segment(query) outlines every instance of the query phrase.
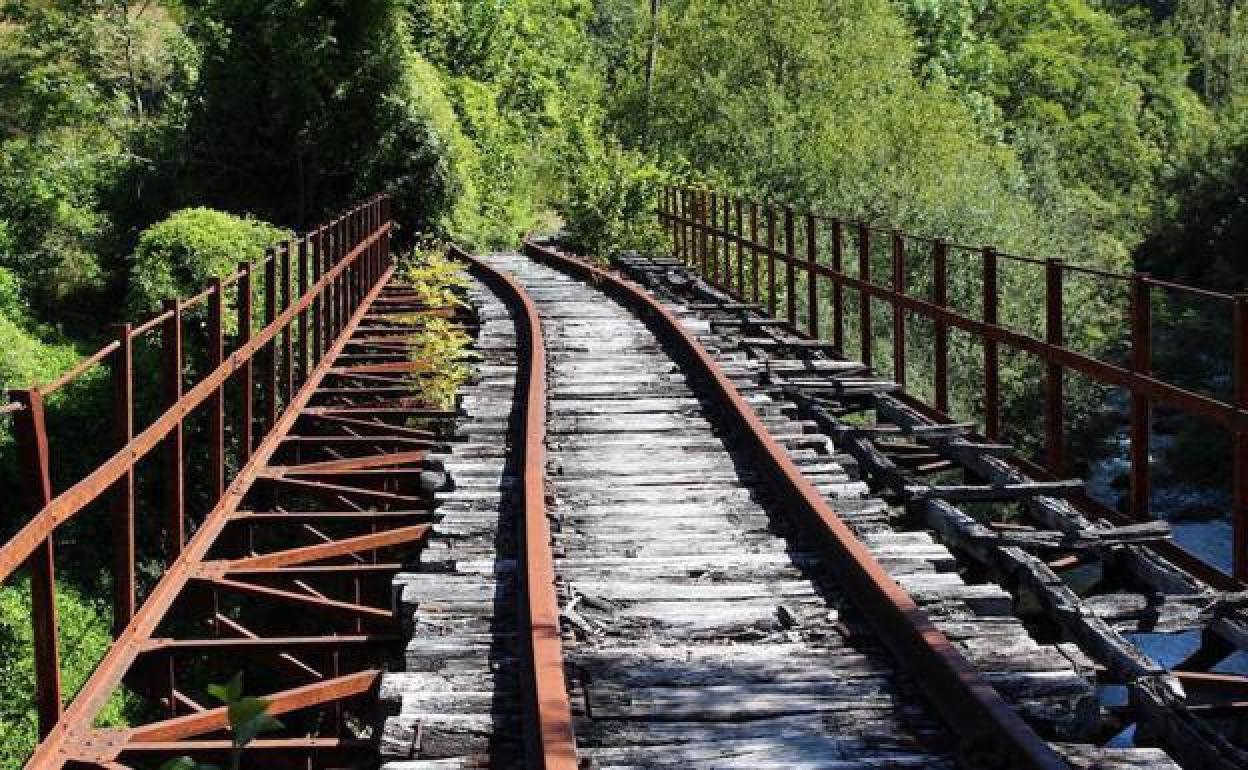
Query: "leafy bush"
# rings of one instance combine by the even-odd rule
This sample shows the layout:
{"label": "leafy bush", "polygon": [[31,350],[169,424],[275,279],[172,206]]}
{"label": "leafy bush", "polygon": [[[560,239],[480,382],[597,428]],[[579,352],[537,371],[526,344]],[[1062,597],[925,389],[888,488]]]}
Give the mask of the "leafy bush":
{"label": "leafy bush", "polygon": [[668,183],[668,176],[653,162],[637,151],[626,149],[611,140],[598,147],[585,147],[575,165],[580,171],[569,180],[564,200],[556,206],[565,220],[566,238],[577,251],[604,258],[625,249],[654,253],[667,251],[665,232],[654,213],[662,186]]}
{"label": "leafy bush", "polygon": [[435,408],[448,409],[453,407],[459,387],[471,377],[473,370],[466,361],[474,355],[469,349],[471,338],[439,313],[467,305],[461,295],[469,284],[461,265],[448,258],[441,248],[415,251],[403,269],[403,277],[410,285],[424,309],[398,318],[399,322],[411,326],[409,361],[414,365],[407,377],[418,397]]}
{"label": "leafy bush", "polygon": [[[0,588],[0,711],[5,715],[0,729],[0,767],[20,768],[35,745],[37,735],[37,718],[33,700],[35,676],[34,671],[29,579],[23,578]],[[111,613],[104,602],[85,595],[73,586],[61,583],[57,587],[57,610],[60,627],[62,687],[66,693],[75,693],[84,683],[112,642],[110,630]],[[128,717],[137,706],[137,700],[123,689],[120,695],[110,700],[96,720],[96,725],[102,727],[120,727],[128,724]]]}
{"label": "leafy bush", "polygon": [[178,211],[143,232],[135,252],[130,285],[130,308],[134,314],[145,314],[159,308],[163,299],[196,294],[205,288],[213,277],[231,274],[240,262],[254,261],[262,257],[266,248],[287,237],[290,233],[263,222],[205,208],[194,208]]}
{"label": "leafy bush", "polygon": [[459,294],[470,285],[461,264],[453,261],[438,248],[424,251],[417,251],[405,264],[402,271],[403,278],[409,283],[420,304],[428,308],[461,307],[467,305]]}
{"label": "leafy bush", "polygon": [[445,90],[439,72],[418,54],[410,53],[403,58],[401,76],[392,91],[383,96],[379,110],[384,130],[364,165],[361,194],[369,190],[384,189],[394,197],[393,216],[400,226],[410,233],[457,234],[478,229],[477,183],[479,162],[475,146],[465,137]]}

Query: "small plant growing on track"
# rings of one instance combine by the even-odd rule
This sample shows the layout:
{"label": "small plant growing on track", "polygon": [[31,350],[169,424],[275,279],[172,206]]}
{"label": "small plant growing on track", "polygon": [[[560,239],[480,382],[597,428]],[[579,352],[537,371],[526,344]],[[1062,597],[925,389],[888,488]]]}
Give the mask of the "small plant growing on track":
{"label": "small plant growing on track", "polygon": [[461,309],[469,307],[461,294],[470,286],[462,270],[441,248],[429,248],[414,252],[403,273],[423,310],[395,319],[413,327],[409,357],[414,366],[408,376],[417,393],[434,408],[447,409],[453,407],[455,396],[460,386],[472,376],[473,370],[466,362],[472,355],[468,348],[472,339],[456,325],[452,318]]}
{"label": "small plant growing on track", "polygon": [[403,275],[422,304],[431,309],[467,307],[460,293],[467,289],[469,284],[460,266],[447,257],[444,249],[430,248],[415,251],[404,270]]}
{"label": "small plant growing on track", "polygon": [[411,374],[412,378],[422,397],[437,408],[448,409],[453,406],[458,388],[472,376],[473,370],[465,361],[471,354],[468,350],[471,338],[445,318],[431,317],[426,319],[421,329],[414,336],[410,357],[415,366]]}
{"label": "small plant growing on track", "polygon": [[[212,684],[207,687],[208,693],[221,701],[226,708],[232,743],[230,770],[240,770],[243,750],[261,734],[281,729],[285,726],[268,713],[269,704],[261,698],[243,695],[243,675],[240,671],[225,684]],[[220,766],[197,762],[189,756],[181,756],[164,763],[159,770],[221,770]]]}

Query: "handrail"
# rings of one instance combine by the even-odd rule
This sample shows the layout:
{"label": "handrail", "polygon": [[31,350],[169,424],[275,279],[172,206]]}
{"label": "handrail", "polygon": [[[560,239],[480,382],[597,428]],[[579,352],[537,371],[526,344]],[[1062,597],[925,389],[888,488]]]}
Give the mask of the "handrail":
{"label": "handrail", "polygon": [[[282,420],[301,396],[311,371],[321,365],[362,303],[389,273],[390,203],[386,196],[376,196],[352,208],[328,230],[323,227],[283,245],[283,254],[299,253],[298,270],[275,271],[277,260],[272,254],[223,278],[188,301],[167,300],[163,311],[139,326],[118,326],[116,338],[48,384],[9,392],[11,414],[28,513],[25,523],[0,548],[0,582],[24,567],[31,575],[36,694],[41,737],[63,728],[55,590],[53,539],[59,528],[96,503],[107,501],[111,519],[115,633],[119,639],[135,635],[135,623],[150,625],[163,610],[152,603],[165,594],[159,588],[136,608],[136,480],[143,460],[159,449],[167,578],[187,547],[187,471],[206,472],[187,457],[184,444],[187,420],[195,413],[206,412],[209,512],[200,533],[231,493],[227,483],[226,387],[236,385],[240,403],[238,429],[233,436],[240,465],[246,467],[260,448],[254,440],[254,403],[265,405],[263,428],[269,432],[279,424],[278,405],[283,405]],[[46,424],[44,398],[106,361],[112,378],[113,446],[111,454],[85,476],[56,494],[51,485],[52,449]],[[161,412],[136,434],[133,345],[138,336],[159,329]],[[204,359],[206,372],[184,391],[185,359],[182,317],[195,302],[208,304],[207,345],[195,354]],[[237,346],[226,356],[224,285],[239,284]],[[118,664],[108,655],[74,702],[94,705],[107,694],[98,682],[111,682],[119,671],[99,669]],[[252,333],[253,280],[258,266],[268,265],[262,289],[267,312],[263,328]],[[261,369],[259,384],[253,378],[253,365]]]}
{"label": "handrail", "polygon": [[345,258],[312,287],[299,302],[291,306],[244,344],[157,418],[149,427],[122,447],[87,476],[53,499],[0,549],[0,581],[6,580],[56,528],[80,512],[169,435],[195,409],[202,405],[246,361],[251,360],[280,334],[300,312],[310,306],[314,298],[338,277],[350,268],[358,256],[390,232],[390,225],[386,224],[353,249]]}
{"label": "handrail", "polygon": [[[933,329],[932,373],[936,412],[949,413],[949,331],[966,332],[983,346],[982,394],[985,436],[995,440],[1001,435],[1000,347],[1031,354],[1045,364],[1043,431],[1045,469],[1060,477],[1066,468],[1064,384],[1066,371],[1079,373],[1098,383],[1127,390],[1131,400],[1130,419],[1129,517],[1149,519],[1151,414],[1157,404],[1226,429],[1233,435],[1233,576],[1248,581],[1248,294],[1232,294],[1156,279],[1144,273],[1125,274],[1057,260],[1010,255],[989,247],[970,247],[835,217],[768,205],[760,218],[759,205],[702,189],[670,187],[663,190],[657,215],[671,237],[676,257],[698,270],[710,283],[740,299],[763,301],[771,314],[785,319],[791,331],[821,339],[822,284],[831,288],[831,344],[844,351],[848,323],[845,294],[856,297],[862,362],[873,367],[873,303],[882,300],[892,312],[892,377],[905,388],[907,371],[905,326],[910,317],[930,321]],[[1233,315],[1233,395],[1221,398],[1193,391],[1154,373],[1152,362],[1153,289],[1225,303]],[[1130,297],[1130,357],[1123,363],[1105,361],[1071,347],[1063,335],[1067,277],[1074,275],[1119,282]],[[1003,261],[1024,262],[1040,270],[1044,288],[1042,337],[1005,326],[1000,317],[999,265]],[[951,306],[948,295],[950,249],[979,257],[980,314],[975,316]],[[929,296],[907,289],[907,263],[916,242],[931,245]],[[872,253],[886,245],[892,269],[887,277],[871,275]],[[1209,564],[1202,576],[1225,585],[1225,577]],[[820,259],[820,244],[831,243],[831,263]],[[857,273],[850,272],[845,262],[856,262]]]}
{"label": "handrail", "polygon": [[[888,226],[873,224],[857,216],[812,212],[808,215],[817,222],[827,224],[836,223],[845,226],[860,227],[881,235],[891,234],[896,230]],[[948,248],[969,252],[979,252],[993,247],[986,245],[974,245],[951,240],[945,237],[905,232],[906,241],[930,244],[944,243]],[[1089,265],[1067,262],[1066,269],[1076,272],[1085,272],[1126,282],[1132,280],[1134,273],[1107,270]],[[1235,298],[1235,294],[1207,288],[1171,282],[1170,287],[1229,301]],[[1039,266],[1053,258],[1034,255],[1014,254],[993,249],[999,258]],[[774,202],[759,202],[748,199],[730,198],[733,202],[741,201],[744,205],[783,210],[785,205]],[[670,187],[665,192],[700,194],[711,192],[710,188],[696,187]]]}

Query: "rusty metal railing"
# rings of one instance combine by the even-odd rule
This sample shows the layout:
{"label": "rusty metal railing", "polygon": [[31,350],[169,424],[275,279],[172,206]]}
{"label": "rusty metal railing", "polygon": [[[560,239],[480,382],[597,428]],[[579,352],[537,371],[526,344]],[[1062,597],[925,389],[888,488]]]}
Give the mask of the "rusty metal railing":
{"label": "rusty metal railing", "polygon": [[[114,340],[49,384],[9,392],[10,405],[3,408],[12,420],[25,499],[24,509],[8,514],[23,524],[0,548],[0,582],[26,572],[31,582],[35,692],[40,738],[67,739],[69,720],[87,728],[178,594],[176,589],[165,590],[165,583],[191,569],[183,553],[188,544],[188,527],[196,527],[196,537],[213,528],[213,519],[233,492],[227,466],[227,448],[244,468],[264,435],[278,424],[280,411],[297,401],[296,394],[326,357],[362,301],[388,272],[390,228],[390,200],[377,195],[308,233],[270,248],[262,260],[243,264],[191,299],[165,299],[162,312],[140,325],[117,325]],[[68,714],[62,688],[56,596],[54,536],[68,523],[93,508],[106,508],[112,535],[111,561],[115,644],[73,700]],[[98,368],[106,366],[111,383],[112,453],[83,477],[58,490],[53,488],[53,458],[82,448],[50,446],[45,399]],[[160,487],[164,574],[145,601],[139,602],[136,574],[136,516],[139,476],[148,473],[147,459],[157,462]],[[141,344],[158,352],[159,413],[145,426],[136,426],[135,349]],[[187,472],[204,473],[204,467],[192,468],[186,445],[189,420],[206,416],[206,429],[195,437],[207,443],[206,482],[206,515],[198,520],[188,512]],[[207,307],[202,337],[194,338],[184,321],[201,306]],[[236,296],[236,332],[227,335],[227,296]],[[235,424],[227,442],[227,385],[237,401],[230,410]],[[188,384],[188,344],[195,349],[197,380]],[[263,317],[257,318],[255,297],[263,301]]]}
{"label": "rusty metal railing", "polygon": [[[741,300],[759,304],[795,332],[822,339],[830,319],[830,343],[844,352],[852,326],[858,329],[857,347],[864,364],[875,365],[878,321],[873,315],[877,301],[885,304],[892,320],[884,339],[892,354],[892,377],[904,387],[907,383],[907,328],[915,320],[931,324],[931,405],[936,412],[947,417],[950,410],[950,337],[953,331],[967,335],[982,346],[980,393],[984,435],[995,440],[1002,432],[1001,355],[1007,351],[1029,354],[1043,363],[1042,468],[1022,460],[1031,471],[1051,477],[1065,473],[1067,416],[1064,398],[1068,373],[1083,376],[1100,385],[1122,389],[1129,395],[1129,480],[1127,517],[1142,520],[1150,518],[1152,418],[1154,407],[1165,406],[1228,432],[1232,465],[1233,576],[1248,581],[1248,294],[1231,294],[1159,280],[1144,273],[1126,274],[955,243],[946,239],[918,236],[852,219],[796,211],[793,207],[751,201],[703,189],[670,187],[661,194],[659,220],[671,236],[676,256],[699,271],[709,282]],[[1156,375],[1153,368],[1154,300],[1161,295],[1179,295],[1212,304],[1229,317],[1231,386],[1226,394],[1202,393]],[[1086,279],[1123,290],[1128,298],[1127,361],[1106,361],[1066,341],[1071,280]],[[1001,299],[1001,275],[1006,266],[1026,267],[1044,287],[1043,325],[1039,328],[1020,328],[1001,319],[1012,308]],[[1161,547],[1165,554],[1214,583],[1230,589],[1238,585],[1197,557],[1168,542]],[[950,267],[979,285],[970,295],[951,300]],[[885,248],[891,273],[886,279],[872,274],[873,255]],[[920,256],[930,267],[923,281],[916,281],[907,264]],[[1105,517],[1121,519],[1123,515],[1086,497],[1081,501]]]}

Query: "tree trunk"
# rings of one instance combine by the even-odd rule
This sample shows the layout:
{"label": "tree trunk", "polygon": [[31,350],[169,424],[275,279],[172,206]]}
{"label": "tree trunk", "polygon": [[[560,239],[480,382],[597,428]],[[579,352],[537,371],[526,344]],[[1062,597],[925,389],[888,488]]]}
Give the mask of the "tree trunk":
{"label": "tree trunk", "polygon": [[645,95],[646,101],[645,108],[644,137],[648,145],[651,119],[653,107],[653,88],[657,62],[657,55],[659,31],[659,20],[660,0],[650,0],[650,33],[645,74]]}

